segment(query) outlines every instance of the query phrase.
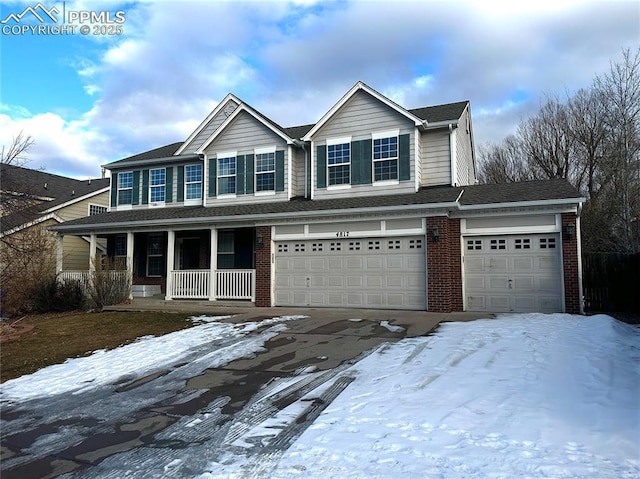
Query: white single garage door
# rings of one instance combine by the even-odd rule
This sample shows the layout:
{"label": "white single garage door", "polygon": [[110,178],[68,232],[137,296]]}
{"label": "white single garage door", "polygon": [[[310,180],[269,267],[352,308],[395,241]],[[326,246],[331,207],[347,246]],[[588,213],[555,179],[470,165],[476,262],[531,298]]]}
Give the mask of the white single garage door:
{"label": "white single garage door", "polygon": [[426,310],[426,262],[424,237],[419,237],[338,239],[290,241],[280,241],[276,243],[275,273],[275,304],[279,306],[302,306],[389,309],[403,309]]}
{"label": "white single garage door", "polygon": [[558,234],[531,234],[527,235],[513,235],[466,237],[463,242],[464,252],[465,288],[466,310],[471,311],[504,312],[559,312],[563,310],[562,303],[561,248]]}

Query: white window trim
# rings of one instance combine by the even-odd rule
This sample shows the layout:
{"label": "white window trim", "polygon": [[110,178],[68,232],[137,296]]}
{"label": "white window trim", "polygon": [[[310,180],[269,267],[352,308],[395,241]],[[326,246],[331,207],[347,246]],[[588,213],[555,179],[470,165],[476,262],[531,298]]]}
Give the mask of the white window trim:
{"label": "white window trim", "polygon": [[[224,151],[216,153],[216,192],[218,198],[235,198],[237,193],[237,150],[233,151]],[[218,161],[225,158],[234,158],[236,163],[236,173],[233,175],[227,175],[221,176],[219,172],[220,170]],[[229,193],[219,194],[219,185],[218,180],[221,178],[227,178],[233,176],[236,180],[236,191],[233,193]]]}
{"label": "white window trim", "polygon": [[[275,194],[276,188],[275,181],[276,183],[276,146],[271,147],[263,148],[258,148],[254,149],[254,196],[263,196],[273,194]],[[269,154],[274,153],[274,167],[272,171],[257,172],[257,156],[263,154]],[[273,190],[267,190],[257,191],[257,179],[259,174],[265,174],[268,173],[273,173],[274,179]]]}
{"label": "white window trim", "polygon": [[[149,181],[148,202],[149,206],[152,207],[165,206],[166,198],[166,168],[163,167],[159,168],[153,168],[149,170]],[[152,185],[151,182],[152,175],[152,171],[157,171],[160,170],[164,170],[164,183],[156,185]],[[152,192],[153,188],[162,188],[164,195],[164,199],[160,201],[152,201]]]}
{"label": "white window trim", "polygon": [[340,144],[347,143],[351,143],[353,137],[349,136],[347,137],[333,138],[329,138],[325,141],[327,146]]}
{"label": "white window trim", "polygon": [[[204,193],[204,165],[197,163],[185,165],[184,188],[184,205],[190,206],[191,205],[197,205],[202,204]],[[186,169],[191,166],[201,166],[201,180],[198,182],[188,182],[187,179]],[[195,198],[187,199],[187,185],[199,183],[201,187],[200,194],[200,198]]]}
{"label": "white window trim", "polygon": [[372,133],[372,140],[385,138],[392,137],[398,137],[400,133],[400,129],[394,129],[396,130],[391,130],[375,132]]}
{"label": "white window trim", "polygon": [[[351,146],[352,137],[351,136],[347,137],[326,139],[326,144],[327,149],[326,158],[326,177],[327,189],[344,189],[351,186],[351,153],[352,155]],[[340,145],[343,144],[349,144],[349,162],[331,165],[329,164],[329,160],[328,147],[331,146]],[[330,178],[329,171],[330,167],[344,166],[345,165],[349,165],[349,182],[336,185],[330,185]]]}
{"label": "white window trim", "polygon": [[[371,175],[373,185],[381,185],[386,186],[399,184],[399,137],[400,129],[392,130],[381,132],[376,132],[372,133],[372,145],[371,152],[372,156]],[[396,156],[392,158],[387,158],[375,159],[375,149],[374,144],[375,140],[390,138],[394,137],[396,138]],[[375,166],[376,162],[388,161],[391,160],[396,160],[396,173],[398,177],[394,179],[378,180],[375,179]]]}
{"label": "white window trim", "polygon": [[108,207],[104,205],[92,203],[89,203],[87,213],[88,216],[91,216],[91,208],[92,206],[98,208],[104,208],[104,211],[101,213],[97,213],[100,214],[101,214],[108,211]]}
{"label": "white window trim", "polygon": [[[116,208],[120,208],[127,209],[127,207],[131,207],[133,203],[133,184],[134,178],[133,171],[125,171],[123,172],[119,172],[117,178],[117,183],[116,190],[117,188]],[[131,174],[132,180],[132,187],[121,188],[120,186],[121,174]],[[131,203],[126,203],[120,204],[120,191],[131,190],[132,198]]]}

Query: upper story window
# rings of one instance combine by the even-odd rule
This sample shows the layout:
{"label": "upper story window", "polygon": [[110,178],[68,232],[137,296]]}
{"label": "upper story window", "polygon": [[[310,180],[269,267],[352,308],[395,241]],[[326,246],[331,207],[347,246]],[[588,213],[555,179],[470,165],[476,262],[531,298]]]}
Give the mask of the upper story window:
{"label": "upper story window", "polygon": [[118,205],[128,205],[132,204],[133,198],[133,172],[123,172],[118,174],[117,179],[117,187]]}
{"label": "upper story window", "polygon": [[202,195],[203,168],[200,163],[195,165],[189,165],[185,166],[185,200],[196,200],[201,199]]}
{"label": "upper story window", "polygon": [[327,149],[328,179],[328,185],[341,185],[350,183],[350,142],[345,142],[347,143],[328,144]]}
{"label": "upper story window", "polygon": [[398,180],[398,136],[392,136],[391,137],[373,138],[373,159],[374,181]]}
{"label": "upper story window", "polygon": [[219,157],[218,160],[218,192],[220,195],[231,194],[236,194],[236,157],[235,156],[227,156]]}
{"label": "upper story window", "polygon": [[275,191],[275,151],[271,152],[263,153],[257,153],[255,162],[256,180],[256,192],[265,191]]}
{"label": "upper story window", "polygon": [[89,216],[97,215],[100,214],[105,213],[109,210],[106,206],[91,204],[89,206]]}
{"label": "upper story window", "polygon": [[154,203],[157,202],[165,202],[166,171],[164,167],[159,169],[150,169],[150,202]]}

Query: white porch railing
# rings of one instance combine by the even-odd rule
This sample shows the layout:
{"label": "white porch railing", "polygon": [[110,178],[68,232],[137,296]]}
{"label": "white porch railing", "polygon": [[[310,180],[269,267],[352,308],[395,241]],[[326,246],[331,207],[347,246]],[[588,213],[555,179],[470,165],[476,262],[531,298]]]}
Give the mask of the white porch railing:
{"label": "white porch railing", "polygon": [[216,299],[234,299],[255,301],[255,270],[216,270]]}
{"label": "white porch railing", "polygon": [[[255,270],[215,270],[215,299],[255,300]],[[171,276],[170,289],[167,296],[173,299],[209,299],[211,275],[210,270],[176,270],[170,272]]]}
{"label": "white porch railing", "polygon": [[171,272],[172,277],[170,297],[174,299],[207,299],[209,296],[210,272],[207,270],[180,270]]}
{"label": "white porch railing", "polygon": [[[64,270],[58,273],[58,281],[77,280],[86,288],[89,283],[91,276],[91,271],[83,270]],[[126,270],[115,270],[110,272],[111,277],[120,275],[125,276],[129,275],[129,272]]]}

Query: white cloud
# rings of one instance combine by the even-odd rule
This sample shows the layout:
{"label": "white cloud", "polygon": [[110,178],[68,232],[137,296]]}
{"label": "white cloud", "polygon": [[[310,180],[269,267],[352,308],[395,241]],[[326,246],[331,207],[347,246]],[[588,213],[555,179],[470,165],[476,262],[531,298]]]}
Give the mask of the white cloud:
{"label": "white cloud", "polygon": [[[142,2],[124,5],[117,2],[67,2],[67,8],[94,10],[120,8],[126,9],[125,36],[96,42],[99,57],[86,58],[78,51],[74,66],[87,93],[96,99],[91,109],[78,118],[66,121],[52,114],[32,118],[30,125],[46,138],[38,143],[49,145],[69,164],[96,165],[186,138],[221,98],[231,91],[285,127],[315,122],[359,79],[408,108],[470,99],[477,142],[500,138],[512,130],[520,117],[536,109],[543,93],[571,91],[588,85],[596,74],[606,70],[611,59],[618,58],[623,47],[637,45],[639,12],[634,2],[482,2],[317,2],[301,0],[293,2]],[[25,125],[25,117],[14,108],[8,115],[14,131]]]}

